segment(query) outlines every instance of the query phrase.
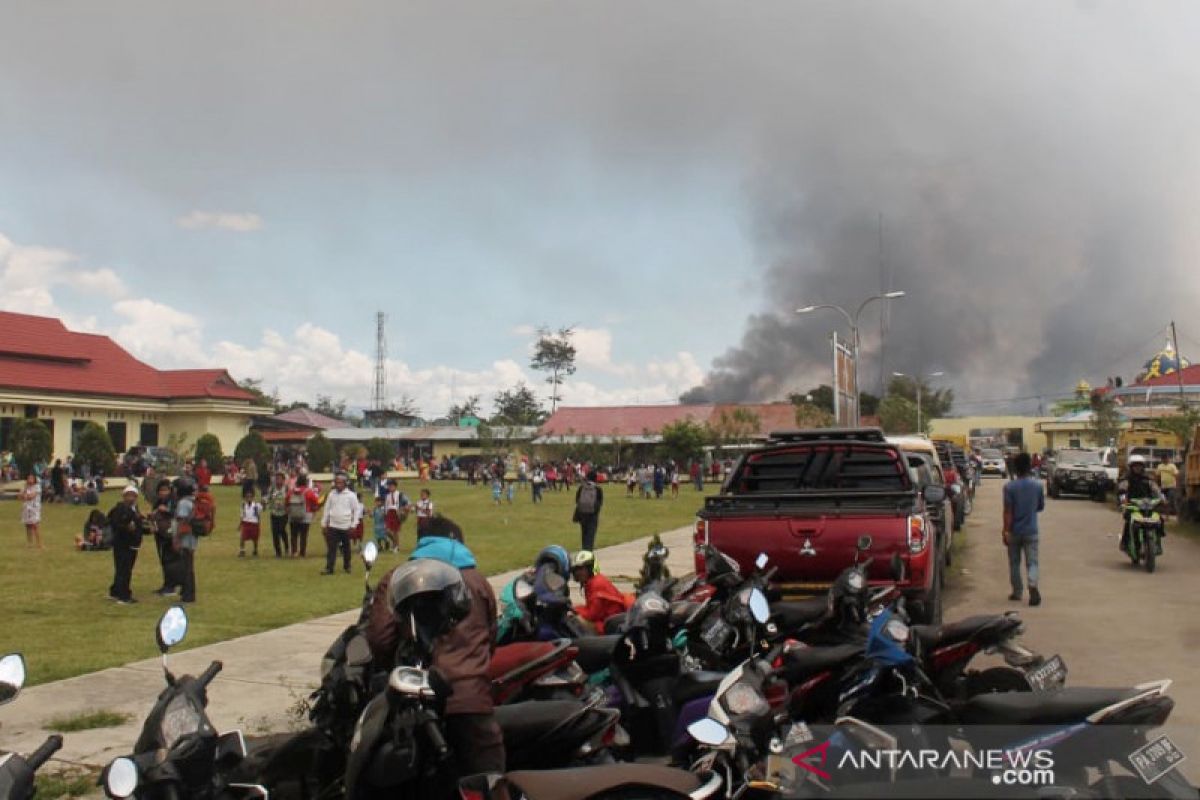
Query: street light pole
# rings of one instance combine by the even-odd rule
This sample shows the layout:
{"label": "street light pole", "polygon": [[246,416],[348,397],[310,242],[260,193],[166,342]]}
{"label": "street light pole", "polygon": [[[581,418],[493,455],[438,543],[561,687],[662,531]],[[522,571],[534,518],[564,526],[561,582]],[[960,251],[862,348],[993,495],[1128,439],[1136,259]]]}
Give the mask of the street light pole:
{"label": "street light pole", "polygon": [[939,371],[922,376],[916,375],[910,375],[900,372],[893,372],[894,377],[910,377],[914,380],[915,384],[917,419],[917,434],[923,433],[922,420],[922,390],[925,379],[944,376],[945,372]]}
{"label": "street light pole", "polygon": [[[854,426],[861,424],[859,377],[860,367],[860,348],[861,344],[858,319],[869,304],[877,300],[886,300],[904,297],[906,293],[902,289],[866,298],[858,307],[853,316],[841,306],[830,304],[821,304],[802,307],[796,310],[796,314],[805,314],[820,309],[829,309],[837,311],[846,319],[851,331],[851,347],[854,364],[854,372],[852,389],[854,397],[853,422]],[[834,402],[837,403],[837,387],[834,385]]]}

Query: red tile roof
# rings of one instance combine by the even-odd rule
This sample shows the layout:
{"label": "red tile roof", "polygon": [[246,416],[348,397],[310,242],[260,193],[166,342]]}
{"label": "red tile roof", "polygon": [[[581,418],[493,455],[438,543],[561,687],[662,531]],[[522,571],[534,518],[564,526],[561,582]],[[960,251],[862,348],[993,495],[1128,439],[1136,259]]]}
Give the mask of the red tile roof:
{"label": "red tile roof", "polygon": [[718,420],[723,412],[730,414],[737,409],[746,409],[759,417],[759,433],[795,428],[794,406],[789,403],[765,403],[761,404],[719,404],[594,407],[560,407],[539,429],[539,436],[634,436],[646,433],[657,434],[668,424],[688,419],[702,425]]}
{"label": "red tile roof", "polygon": [[1183,385],[1200,385],[1200,365],[1192,365],[1184,368],[1179,376],[1174,372],[1136,382],[1133,386],[1141,387],[1148,386],[1173,386],[1178,384],[1181,377]]}
{"label": "red tile roof", "polygon": [[106,336],[68,331],[60,320],[10,312],[0,312],[0,387],[20,390],[161,400],[196,398],[210,398],[253,401],[255,395],[239,387],[225,369],[159,370],[138,360]]}

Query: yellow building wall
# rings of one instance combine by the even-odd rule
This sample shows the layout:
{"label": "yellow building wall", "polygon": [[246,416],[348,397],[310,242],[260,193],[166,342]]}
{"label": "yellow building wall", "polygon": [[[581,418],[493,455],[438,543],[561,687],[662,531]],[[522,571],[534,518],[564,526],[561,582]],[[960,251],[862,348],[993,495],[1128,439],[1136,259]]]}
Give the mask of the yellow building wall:
{"label": "yellow building wall", "polygon": [[1025,450],[1030,453],[1039,452],[1047,447],[1047,440],[1045,435],[1037,431],[1035,426],[1039,423],[1052,421],[1053,417],[1013,416],[979,416],[975,417],[940,418],[930,421],[930,434],[932,439],[941,436],[969,436],[971,430],[986,429],[998,429],[1021,428]]}
{"label": "yellow building wall", "polygon": [[232,455],[237,444],[249,431],[250,416],[215,413],[169,413],[164,415],[163,421],[160,425],[160,444],[166,446],[169,435],[181,436],[187,434],[184,446],[185,451],[194,447],[198,438],[205,434],[214,434],[220,441],[222,452],[227,455]]}
{"label": "yellow building wall", "polygon": [[444,456],[453,458],[467,456],[478,456],[481,452],[480,448],[476,446],[466,447],[460,447],[458,441],[434,441],[432,444],[433,451],[432,456],[434,460],[441,460]]}

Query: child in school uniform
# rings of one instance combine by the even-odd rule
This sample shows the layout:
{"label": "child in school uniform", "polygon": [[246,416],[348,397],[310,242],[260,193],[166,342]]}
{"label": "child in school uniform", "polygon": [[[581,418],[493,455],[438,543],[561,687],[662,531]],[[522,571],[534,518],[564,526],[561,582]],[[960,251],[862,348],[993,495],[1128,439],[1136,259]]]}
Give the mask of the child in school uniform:
{"label": "child in school uniform", "polygon": [[491,486],[492,492],[492,498],[495,505],[500,505],[502,499],[503,483],[499,477],[493,477]]}
{"label": "child in school uniform", "polygon": [[362,542],[364,534],[364,526],[365,506],[362,500],[361,492],[355,492],[355,496],[359,507],[357,516],[358,520],[357,524],[349,532],[348,537],[353,548],[357,551],[361,549]]}
{"label": "child in school uniform", "polygon": [[513,504],[515,493],[515,481],[506,481],[506,488],[505,490],[507,502],[510,506]]}
{"label": "child in school uniform", "polygon": [[434,515],[434,506],[431,496],[430,489],[420,489],[420,498],[416,505],[416,511],[418,538],[425,535]]}
{"label": "child in school uniform", "polygon": [[263,507],[255,498],[255,489],[248,488],[243,491],[243,500],[241,514],[240,527],[239,557],[245,557],[245,545],[247,541],[253,542],[253,557],[258,557],[258,544],[260,533],[260,523]]}
{"label": "child in school uniform", "polygon": [[387,526],[387,517],[384,502],[384,497],[376,494],[374,508],[372,513],[373,535],[377,546],[382,553],[392,549],[392,543]]}

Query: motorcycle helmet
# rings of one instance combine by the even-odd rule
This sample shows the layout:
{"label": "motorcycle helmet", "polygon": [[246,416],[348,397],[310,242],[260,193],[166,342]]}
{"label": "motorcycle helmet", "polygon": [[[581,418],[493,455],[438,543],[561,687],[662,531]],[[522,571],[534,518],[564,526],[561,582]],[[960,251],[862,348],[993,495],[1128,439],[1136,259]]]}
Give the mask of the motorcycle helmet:
{"label": "motorcycle helmet", "polygon": [[566,549],[558,545],[551,545],[544,548],[539,552],[534,565],[536,571],[540,571],[541,567],[548,564],[565,580],[570,574],[570,558]]}
{"label": "motorcycle helmet", "polygon": [[1146,464],[1146,460],[1143,455],[1138,454],[1134,454],[1129,457],[1128,464],[1131,468],[1135,465],[1139,464],[1143,466]]}
{"label": "motorcycle helmet", "polygon": [[575,569],[582,568],[586,568],[594,575],[598,570],[596,559],[593,551],[583,550],[577,552],[572,560],[571,565],[572,573]]}
{"label": "motorcycle helmet", "polygon": [[395,569],[390,577],[387,594],[389,606],[405,628],[403,636],[427,655],[431,652],[434,640],[466,617],[471,608],[471,594],[458,569],[442,561],[425,558],[410,561]]}

